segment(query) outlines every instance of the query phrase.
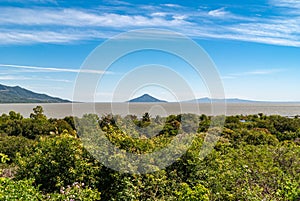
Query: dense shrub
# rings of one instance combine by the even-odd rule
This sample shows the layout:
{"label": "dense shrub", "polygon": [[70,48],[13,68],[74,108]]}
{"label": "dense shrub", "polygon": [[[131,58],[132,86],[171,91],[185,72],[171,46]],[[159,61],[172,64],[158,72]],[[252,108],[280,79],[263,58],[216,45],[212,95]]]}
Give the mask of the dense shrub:
{"label": "dense shrub", "polygon": [[14,111],[10,111],[8,115],[4,113],[0,118],[0,136],[21,136],[25,137],[29,139],[33,139],[37,138],[42,135],[58,134],[66,130],[73,135],[76,135],[74,121],[72,117],[67,117],[64,119],[49,119],[44,115],[42,106],[38,106],[33,109],[33,113],[30,114],[30,118],[25,118],[19,113],[15,113]]}
{"label": "dense shrub", "polygon": [[75,182],[83,182],[88,186],[95,187],[98,181],[97,174],[100,167],[94,164],[94,160],[90,157],[88,155],[77,138],[73,137],[66,133],[55,137],[41,137],[37,143],[32,148],[28,149],[27,154],[17,158],[18,171],[16,178],[20,179],[27,178],[25,179],[33,178],[36,186],[40,185],[42,190],[48,192],[58,191],[61,187],[69,185]]}
{"label": "dense shrub", "polygon": [[4,178],[0,178],[0,200],[15,201],[35,201],[46,200],[53,201],[62,200],[67,201],[71,200],[92,201],[100,200],[100,194],[97,190],[93,190],[89,188],[84,188],[84,183],[74,183],[73,185],[61,188],[60,192],[56,193],[52,193],[44,194],[39,190],[39,187],[33,187],[34,179],[26,180],[22,180],[16,181],[9,179]]}
{"label": "dense shrub", "polygon": [[7,136],[5,137],[0,137],[0,153],[6,154],[10,159],[9,163],[15,162],[16,154],[18,152],[22,153],[21,154],[25,152],[25,150],[33,145],[34,141],[33,141],[21,136]]}
{"label": "dense shrub", "polygon": [[39,190],[32,185],[33,181],[32,179],[30,180],[26,180],[14,181],[10,179],[2,178],[0,178],[0,200],[19,201],[26,201],[30,200],[33,201],[37,201],[42,200],[42,195]]}
{"label": "dense shrub", "polygon": [[[1,168],[13,168],[18,171],[14,179],[0,178],[0,200],[99,200],[101,195],[101,199],[106,200],[236,200],[287,200],[298,201],[300,197],[300,148],[299,144],[300,132],[300,119],[283,117],[277,115],[267,116],[262,114],[245,116],[241,115],[226,117],[223,129],[224,115],[216,118],[203,115],[199,116],[190,114],[174,115],[167,117],[153,117],[148,113],[140,118],[130,114],[126,117],[107,115],[100,118],[94,114],[88,114],[80,118],[49,119],[44,115],[41,107],[36,107],[29,118],[23,118],[20,114],[13,112],[0,116],[0,152]],[[99,153],[99,146],[103,145],[105,137],[118,148],[139,155],[153,152],[167,146],[179,135],[193,137],[193,142],[186,152],[171,165],[162,170],[156,166],[157,162],[164,161],[164,157],[156,159],[149,158],[146,164],[157,169],[156,172],[145,174],[134,174],[120,173],[104,166],[93,158],[90,154]],[[109,149],[110,156],[105,160],[119,167],[129,165],[122,160],[123,154],[114,155],[115,149]],[[215,144],[209,144],[208,132],[214,132],[213,137],[220,140]],[[146,167],[141,163],[130,165],[131,170],[139,170]],[[202,150],[204,145],[212,149],[207,153]],[[177,143],[174,149],[179,150],[185,148]],[[99,136],[100,131],[105,134]]]}
{"label": "dense shrub", "polygon": [[184,183],[182,183],[181,186],[180,191],[177,192],[177,200],[180,201],[208,201],[209,199],[209,193],[208,189],[206,189],[203,185],[199,184],[198,184],[192,188],[190,188],[188,184]]}

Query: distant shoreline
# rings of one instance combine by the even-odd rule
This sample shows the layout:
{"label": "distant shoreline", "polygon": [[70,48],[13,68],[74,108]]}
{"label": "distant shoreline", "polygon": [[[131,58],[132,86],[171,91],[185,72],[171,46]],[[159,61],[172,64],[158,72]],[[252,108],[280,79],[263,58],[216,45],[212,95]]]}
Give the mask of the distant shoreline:
{"label": "distant shoreline", "polygon": [[[46,115],[50,118],[62,118],[66,116],[81,116],[88,113],[95,113],[101,116],[109,113],[118,114],[122,116],[129,114],[140,116],[146,112],[148,112],[153,116],[159,115],[162,116],[166,116],[172,114],[190,113],[212,115],[211,107],[211,103],[138,103],[130,103],[125,103],[51,103],[28,103],[6,104],[0,104],[0,114],[7,113],[12,110],[21,113],[24,117],[28,117],[32,111],[32,109],[38,105],[41,105],[44,109]],[[300,103],[287,102],[283,103],[267,103],[226,103],[226,114],[227,116],[244,114],[245,115],[263,113],[267,115],[295,116],[300,114]],[[221,114],[215,113],[216,116]]]}

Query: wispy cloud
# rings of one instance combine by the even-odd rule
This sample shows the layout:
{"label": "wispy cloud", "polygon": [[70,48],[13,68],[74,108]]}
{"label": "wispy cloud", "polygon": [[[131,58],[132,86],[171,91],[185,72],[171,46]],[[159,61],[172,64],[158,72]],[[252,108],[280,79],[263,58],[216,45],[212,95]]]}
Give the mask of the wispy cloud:
{"label": "wispy cloud", "polygon": [[234,79],[239,77],[252,76],[258,76],[271,75],[277,73],[279,73],[285,71],[284,69],[259,69],[261,70],[257,70],[242,72],[233,73],[223,76],[222,75],[222,79]]}
{"label": "wispy cloud", "polygon": [[208,12],[208,15],[215,17],[223,17],[229,14],[229,12],[225,11],[225,8],[219,8],[221,9],[212,10]]}
{"label": "wispy cloud", "polygon": [[234,73],[231,75],[237,76],[241,76],[256,75],[268,75],[281,72],[285,70],[281,69],[268,69],[266,70],[255,70],[246,72],[238,73]]}
{"label": "wispy cloud", "polygon": [[[63,26],[85,27],[89,26],[100,27],[119,27],[158,26],[162,26],[166,27],[182,25],[186,23],[179,19],[167,20],[163,18],[157,17],[151,17],[151,18],[141,15],[130,15],[111,13],[96,13],[88,12],[80,10],[72,9],[63,9],[59,10],[55,9],[37,9],[15,8],[2,8],[0,14],[0,24],[7,25],[5,24],[10,24],[38,26],[52,25]],[[14,17],[10,17],[12,13],[14,13]]]}
{"label": "wispy cloud", "polygon": [[3,80],[1,81],[6,80],[29,80],[29,78],[22,76],[18,76],[4,75],[0,75],[0,80]]}
{"label": "wispy cloud", "polygon": [[112,5],[131,5],[131,3],[125,1],[115,0],[106,0],[103,2],[105,2]]}
{"label": "wispy cloud", "polygon": [[183,7],[181,5],[177,4],[172,4],[168,3],[170,4],[160,4],[163,6],[174,8],[178,8]]}
{"label": "wispy cloud", "polygon": [[185,7],[177,4],[140,5],[136,5],[137,9],[125,1],[114,0],[116,1],[106,4],[118,4],[118,10],[111,6],[105,5],[101,8],[89,9],[46,7],[25,8],[7,7],[0,8],[0,44],[20,44],[43,43],[66,43],[98,39],[105,39],[124,31],[141,28],[163,28],[174,30],[194,38],[206,38],[244,41],[276,45],[300,47],[300,8],[298,13],[290,13],[300,7],[300,0],[269,0],[270,6],[280,7],[278,14],[265,16],[256,15],[250,16],[234,13],[232,9],[228,6],[224,6],[217,9]]}
{"label": "wispy cloud", "polygon": [[18,30],[4,29],[0,29],[0,44],[21,44],[42,43],[65,43],[86,39],[92,35],[87,31],[86,33],[79,33],[76,31],[67,30],[61,31],[50,31],[28,30]]}
{"label": "wispy cloud", "polygon": [[166,12],[153,12],[155,13],[151,13],[150,15],[155,17],[159,16],[160,17],[164,17],[168,15],[170,15]]}
{"label": "wispy cloud", "polygon": [[25,76],[21,75],[23,76],[13,75],[0,75],[0,80],[3,81],[14,81],[19,80],[17,81],[24,80],[22,81],[27,80],[34,80],[43,81],[60,82],[69,83],[73,82],[71,80],[63,79],[57,79],[47,78],[35,77]]}
{"label": "wispy cloud", "polygon": [[37,3],[41,4],[50,3],[57,4],[57,1],[55,0],[25,0],[27,1],[23,0],[0,0],[3,2],[7,2],[12,3],[10,2],[25,3]]}
{"label": "wispy cloud", "polygon": [[189,17],[186,15],[173,15],[172,17],[174,20],[179,21],[187,19]]}
{"label": "wispy cloud", "polygon": [[270,4],[277,6],[283,7],[292,8],[300,9],[300,0],[270,0],[270,2],[269,0]]}
{"label": "wispy cloud", "polygon": [[108,71],[94,70],[84,69],[80,69],[62,68],[57,68],[34,66],[17,65],[9,64],[0,64],[0,67],[16,68],[21,69],[25,69],[36,70],[36,72],[60,72],[77,73],[83,73],[100,74],[112,74],[112,72]]}

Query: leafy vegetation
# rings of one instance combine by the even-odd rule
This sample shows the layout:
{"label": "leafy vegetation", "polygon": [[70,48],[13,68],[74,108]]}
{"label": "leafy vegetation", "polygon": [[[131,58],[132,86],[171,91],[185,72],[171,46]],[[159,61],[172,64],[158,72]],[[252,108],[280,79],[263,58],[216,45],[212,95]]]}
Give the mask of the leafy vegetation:
{"label": "leafy vegetation", "polygon": [[[65,117],[64,119],[48,119],[43,113],[43,107],[37,106],[28,119],[18,113],[12,112],[0,115],[0,200],[289,200],[296,201],[300,199],[300,121],[299,117],[291,118],[275,115],[267,116],[263,114],[253,115],[239,115],[226,117],[224,126],[216,122],[213,129],[221,132],[217,143],[209,154],[204,157],[200,157],[201,149],[213,118],[205,115],[198,116],[189,114],[173,115],[166,117],[152,117],[148,112],[141,118],[131,115],[124,117],[110,115],[100,116],[88,114],[80,118]],[[103,143],[101,139],[106,138],[117,147],[130,153],[140,154],[151,153],[167,146],[177,135],[195,134],[191,145],[186,152],[171,165],[163,169],[158,169],[154,173],[140,174],[121,173],[105,166],[94,158],[93,154],[97,152],[94,142]],[[127,164],[122,164],[122,154],[107,158],[108,162],[120,167]],[[134,171],[145,167],[140,163],[130,167]],[[153,167],[160,161],[147,161]],[[87,140],[88,144],[83,145],[81,140]],[[105,136],[99,136],[99,131],[103,132]],[[183,149],[180,145],[176,149]],[[110,150],[113,154],[117,152]]]}
{"label": "leafy vegetation", "polygon": [[70,186],[65,187],[67,188],[62,187],[59,192],[46,194],[39,190],[39,188],[33,185],[34,181],[33,179],[27,180],[21,180],[15,181],[10,179],[4,178],[0,178],[0,200],[19,201],[35,201],[46,200],[50,201],[61,200],[66,200],[70,201],[75,200],[81,200],[85,201],[94,200],[100,200],[100,194],[97,190],[93,190],[89,188],[83,188],[85,183],[74,183]]}

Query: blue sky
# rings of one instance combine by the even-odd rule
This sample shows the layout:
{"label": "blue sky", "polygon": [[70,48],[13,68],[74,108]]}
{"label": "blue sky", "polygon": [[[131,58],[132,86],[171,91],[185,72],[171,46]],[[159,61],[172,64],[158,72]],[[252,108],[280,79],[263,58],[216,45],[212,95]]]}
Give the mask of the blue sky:
{"label": "blue sky", "polygon": [[[300,101],[300,92],[298,88],[300,81],[300,0],[267,0],[245,1],[222,0],[212,1],[203,0],[169,1],[122,1],[114,0],[96,1],[22,0],[0,0],[0,83],[12,86],[18,85],[34,91],[69,99],[73,99],[73,90],[75,81],[81,65],[92,50],[107,39],[120,33],[136,29],[147,28],[156,28],[172,30],[188,36],[197,42],[210,56],[214,62],[222,80],[227,98],[235,97],[239,98],[259,100]],[[111,69],[114,73],[106,76],[107,81],[99,89],[96,94],[96,101],[110,101],[113,94],[113,88],[108,86],[117,83],[121,73],[125,73],[133,67],[134,59],[129,56],[126,60],[116,63]],[[192,72],[188,73],[184,64],[176,58],[171,58],[167,55],[150,52],[137,54],[137,58],[145,63],[136,62],[140,65],[152,62],[148,59],[154,57],[162,64],[167,64],[166,61],[180,73],[188,78],[192,76]],[[147,92],[159,98],[173,100],[172,96],[161,89],[153,87],[147,87],[136,92],[133,97]],[[204,85],[196,80],[190,82],[197,97],[210,96]]]}

